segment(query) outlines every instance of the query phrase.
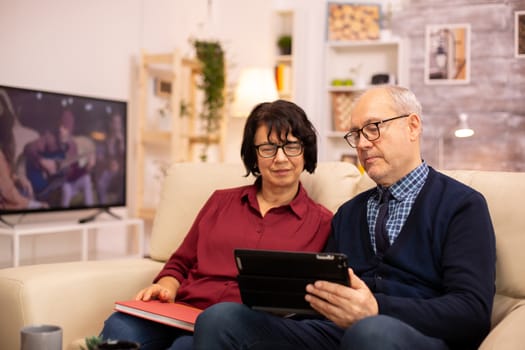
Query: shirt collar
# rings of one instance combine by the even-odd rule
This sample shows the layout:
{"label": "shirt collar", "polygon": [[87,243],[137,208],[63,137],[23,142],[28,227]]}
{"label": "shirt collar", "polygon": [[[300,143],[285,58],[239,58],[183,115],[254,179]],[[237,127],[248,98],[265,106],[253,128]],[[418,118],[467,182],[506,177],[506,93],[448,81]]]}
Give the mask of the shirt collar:
{"label": "shirt collar", "polygon": [[[388,188],[392,195],[394,199],[398,200],[402,200],[409,196],[410,194],[419,192],[425,182],[428,175],[429,169],[427,164],[424,160],[422,163],[408,174]],[[376,197],[378,201],[381,195],[381,194],[386,188],[377,185],[377,190]]]}
{"label": "shirt collar", "polygon": [[[299,183],[299,189],[297,194],[293,200],[289,204],[279,207],[282,208],[289,208],[300,220],[306,215],[307,211],[307,202],[308,196],[305,189],[301,183]],[[253,208],[256,210],[259,208],[256,195],[258,191],[258,187],[254,184],[253,185],[245,187],[241,194],[241,201],[246,202]]]}

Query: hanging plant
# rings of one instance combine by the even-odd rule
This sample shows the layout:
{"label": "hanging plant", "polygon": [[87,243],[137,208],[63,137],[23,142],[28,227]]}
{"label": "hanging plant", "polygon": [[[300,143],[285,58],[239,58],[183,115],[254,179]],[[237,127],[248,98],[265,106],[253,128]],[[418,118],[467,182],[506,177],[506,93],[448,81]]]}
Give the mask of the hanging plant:
{"label": "hanging plant", "polygon": [[197,40],[193,42],[197,58],[202,65],[202,82],[198,87],[204,91],[204,96],[203,107],[200,116],[204,123],[205,132],[209,135],[215,133],[219,128],[222,117],[222,109],[224,105],[225,72],[224,63],[224,53],[220,43],[216,41],[203,41]]}
{"label": "hanging plant", "polygon": [[[206,135],[211,136],[217,133],[220,127],[222,117],[222,109],[225,103],[224,98],[225,76],[224,53],[221,44],[217,41],[211,41],[195,40],[193,44],[196,52],[196,56],[202,66],[202,80],[198,88],[202,89],[204,93],[203,107],[199,116],[203,122],[203,128]],[[207,152],[210,143],[208,138],[205,138],[204,146],[201,152],[200,157],[202,161],[207,161]]]}

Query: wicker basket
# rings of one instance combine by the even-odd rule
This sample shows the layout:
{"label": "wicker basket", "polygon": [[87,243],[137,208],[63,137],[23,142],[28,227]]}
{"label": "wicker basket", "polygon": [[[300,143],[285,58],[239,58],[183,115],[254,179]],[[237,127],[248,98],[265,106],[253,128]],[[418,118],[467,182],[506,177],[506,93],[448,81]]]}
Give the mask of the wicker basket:
{"label": "wicker basket", "polygon": [[350,114],[353,102],[355,97],[355,93],[351,92],[343,91],[345,92],[331,92],[332,107],[333,127],[334,131],[348,131],[350,128]]}

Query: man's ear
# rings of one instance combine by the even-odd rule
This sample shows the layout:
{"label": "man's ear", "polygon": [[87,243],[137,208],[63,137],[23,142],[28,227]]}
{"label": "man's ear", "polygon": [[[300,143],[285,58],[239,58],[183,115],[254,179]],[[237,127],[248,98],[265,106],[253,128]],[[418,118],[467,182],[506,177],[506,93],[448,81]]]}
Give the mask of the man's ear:
{"label": "man's ear", "polygon": [[410,137],[410,141],[414,141],[418,140],[422,131],[422,127],[421,120],[420,116],[414,113],[413,113],[409,115],[408,120],[408,125]]}

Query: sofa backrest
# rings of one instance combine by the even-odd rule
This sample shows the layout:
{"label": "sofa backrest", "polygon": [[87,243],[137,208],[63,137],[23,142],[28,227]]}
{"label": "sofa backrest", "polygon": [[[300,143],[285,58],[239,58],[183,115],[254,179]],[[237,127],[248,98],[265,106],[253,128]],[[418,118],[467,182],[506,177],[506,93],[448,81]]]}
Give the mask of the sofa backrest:
{"label": "sofa backrest", "polygon": [[496,269],[496,281],[497,293],[511,297],[520,298],[525,298],[525,212],[522,199],[525,194],[525,173],[513,172],[479,171],[456,170],[442,172],[472,187],[482,193],[487,201],[496,235],[497,260]]}
{"label": "sofa backrest", "polygon": [[[164,182],[156,217],[153,225],[150,248],[151,257],[156,260],[166,261],[185,236],[197,213],[207,199],[215,189],[232,187],[253,183],[254,177],[243,177],[245,172],[242,164],[194,163],[176,163],[169,170]],[[525,212],[519,199],[525,194],[525,173],[456,170],[443,172],[476,189],[484,195],[488,203],[496,233],[497,253],[497,290],[499,294],[515,297],[525,298]],[[347,162],[320,162],[314,174],[303,173],[301,181],[312,198],[334,212],[342,203],[374,185],[368,176],[360,174],[356,167]]]}
{"label": "sofa backrest", "polygon": [[[254,177],[244,177],[245,170],[242,164],[208,163],[175,163],[169,169],[163,183],[161,196],[153,226],[150,244],[150,253],[153,260],[166,261],[181,242],[188,231],[197,213],[214,190],[254,183]],[[303,185],[311,197],[334,212],[343,202],[354,196],[362,176],[355,166],[346,162],[323,162],[318,165],[313,175],[303,171],[301,179]]]}

